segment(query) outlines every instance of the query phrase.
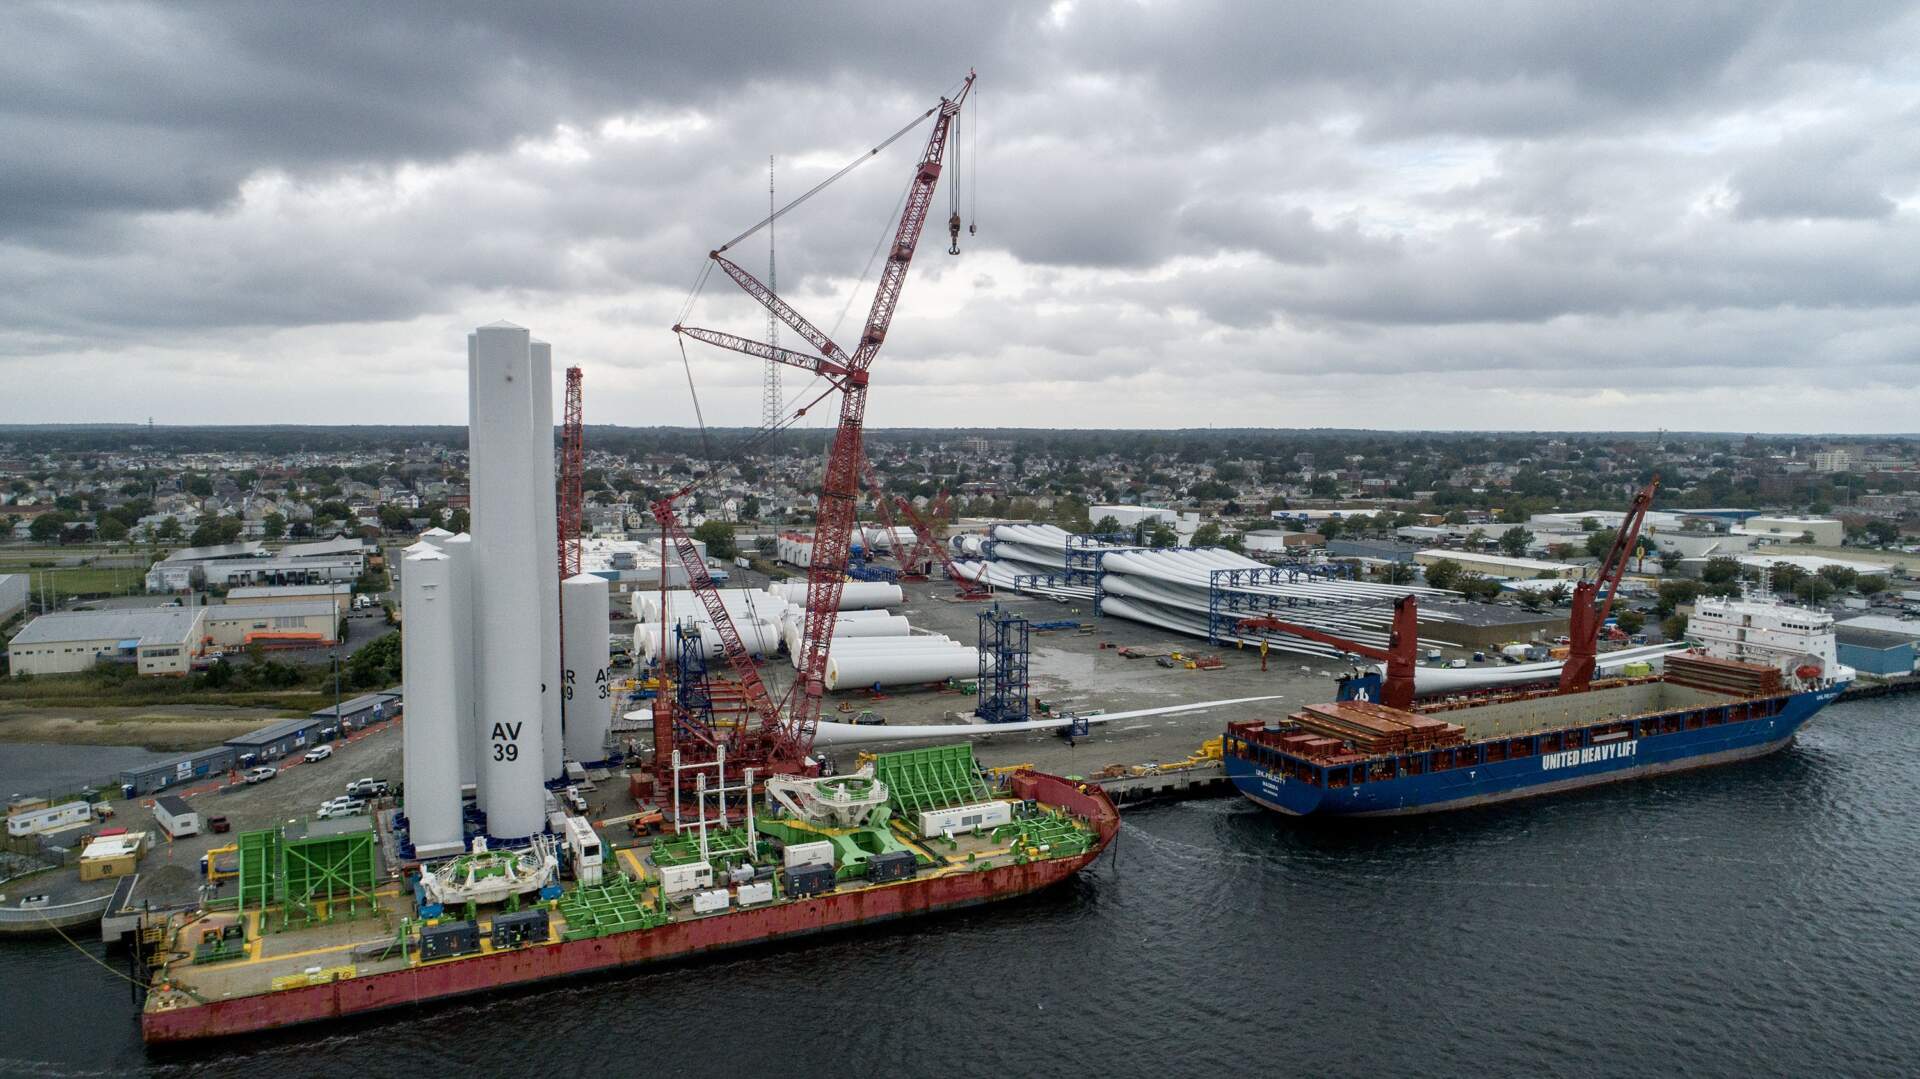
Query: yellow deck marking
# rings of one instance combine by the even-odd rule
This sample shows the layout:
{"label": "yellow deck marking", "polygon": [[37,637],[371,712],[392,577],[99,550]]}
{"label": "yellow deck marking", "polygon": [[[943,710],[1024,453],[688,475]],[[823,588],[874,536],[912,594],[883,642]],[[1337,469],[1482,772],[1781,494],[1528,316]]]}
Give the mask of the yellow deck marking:
{"label": "yellow deck marking", "polygon": [[646,877],[644,866],[633,849],[627,848],[619,850],[618,854],[621,861],[630,867],[633,878],[637,881],[644,881]]}

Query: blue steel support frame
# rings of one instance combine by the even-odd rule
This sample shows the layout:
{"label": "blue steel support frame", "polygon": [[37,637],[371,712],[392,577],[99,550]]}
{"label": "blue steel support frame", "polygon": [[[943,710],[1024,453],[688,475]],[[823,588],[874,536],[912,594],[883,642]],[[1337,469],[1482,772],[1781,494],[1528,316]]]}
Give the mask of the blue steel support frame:
{"label": "blue steel support frame", "polygon": [[686,623],[677,623],[672,627],[675,638],[676,675],[674,681],[676,704],[674,719],[680,729],[675,732],[676,741],[684,739],[710,743],[715,739],[711,699],[703,644],[699,632]]}
{"label": "blue steel support frame", "polygon": [[1004,611],[997,604],[979,613],[979,672],[975,714],[991,723],[1020,722],[1029,719],[1029,690],[1030,624],[1027,618]]}
{"label": "blue steel support frame", "polygon": [[[1288,608],[1321,605],[1291,597],[1257,596],[1244,591],[1244,587],[1298,582],[1304,579],[1338,580],[1355,578],[1351,565],[1297,562],[1269,566],[1215,570],[1209,572],[1208,603],[1208,640],[1211,645],[1220,645],[1223,635],[1241,619]],[[1350,603],[1331,606],[1355,606]]]}

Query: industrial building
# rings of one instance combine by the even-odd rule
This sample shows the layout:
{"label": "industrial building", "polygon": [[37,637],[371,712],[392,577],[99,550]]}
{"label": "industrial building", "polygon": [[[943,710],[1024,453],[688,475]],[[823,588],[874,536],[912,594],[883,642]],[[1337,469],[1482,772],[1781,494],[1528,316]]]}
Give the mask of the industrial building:
{"label": "industrial building", "polygon": [[237,755],[238,765],[244,767],[272,761],[301,753],[324,740],[321,732],[334,726],[331,719],[311,717],[280,721],[246,734],[229,738],[224,744]]}
{"label": "industrial building", "polygon": [[1916,644],[1914,638],[1903,634],[1840,624],[1835,627],[1837,656],[1839,661],[1863,673],[1883,677],[1905,676],[1914,673],[1916,664]]}
{"label": "industrial building", "polygon": [[147,574],[146,587],[149,592],[174,592],[205,588],[304,585],[355,581],[366,571],[366,543],[357,539],[341,538],[311,543],[291,544],[276,553],[269,550],[259,541],[180,549],[154,565]]}
{"label": "industrial building", "polygon": [[324,727],[336,727],[341,734],[393,718],[401,714],[403,703],[402,693],[394,691],[384,691],[364,695],[343,701],[337,707],[331,706],[312,712],[309,718]]}
{"label": "industrial building", "polygon": [[267,647],[314,647],[331,645],[337,642],[341,615],[334,602],[324,597],[316,601],[215,605],[206,607],[205,631],[213,648],[223,650],[238,650],[257,644]]}
{"label": "industrial building", "polygon": [[1739,531],[1752,535],[1773,537],[1784,542],[1807,536],[1812,544],[1820,546],[1839,546],[1843,543],[1845,534],[1844,524],[1836,518],[1780,514],[1776,515],[1758,515],[1748,518]]}
{"label": "industrial building", "polygon": [[224,600],[227,606],[325,600],[334,603],[340,617],[345,616],[352,605],[352,585],[329,582],[328,584],[269,586],[245,586],[231,589]]}
{"label": "industrial building", "polygon": [[5,622],[26,607],[29,593],[29,577],[25,574],[0,574],[0,624]]}
{"label": "industrial building", "polygon": [[1276,553],[1319,546],[1324,542],[1324,537],[1317,532],[1292,532],[1281,529],[1263,529],[1246,532],[1242,538],[1244,550],[1249,554]]}
{"label": "industrial building", "polygon": [[1523,558],[1515,558],[1492,554],[1440,549],[1425,549],[1414,553],[1414,561],[1425,568],[1443,560],[1456,563],[1469,572],[1497,578],[1546,579],[1577,580],[1581,575],[1581,566]]}
{"label": "industrial building", "polygon": [[1531,611],[1506,605],[1475,603],[1428,603],[1421,607],[1420,633],[1424,637],[1468,650],[1489,651],[1509,643],[1548,641],[1568,631],[1570,617],[1566,611]]}
{"label": "industrial building", "polygon": [[34,619],[9,644],[10,670],[15,674],[45,675],[86,671],[100,662],[133,663],[140,675],[186,674],[195,658],[205,652],[207,608],[162,608],[51,613]]}
{"label": "industrial building", "polygon": [[179,592],[204,587],[207,565],[225,561],[248,561],[270,557],[261,541],[245,541],[236,543],[184,548],[174,551],[148,569],[145,584],[149,593]]}
{"label": "industrial building", "polygon": [[122,771],[119,776],[124,796],[129,797],[143,796],[161,790],[182,785],[216,774],[232,770],[237,764],[237,752],[231,745],[222,745]]}

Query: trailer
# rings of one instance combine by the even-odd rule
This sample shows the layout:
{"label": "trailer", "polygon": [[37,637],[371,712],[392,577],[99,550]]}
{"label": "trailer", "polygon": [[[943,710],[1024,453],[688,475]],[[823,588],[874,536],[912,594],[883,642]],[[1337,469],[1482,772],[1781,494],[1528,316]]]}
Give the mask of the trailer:
{"label": "trailer", "polygon": [[200,816],[183,798],[173,795],[164,795],[155,799],[153,810],[154,818],[171,838],[180,839],[200,834],[202,827]]}

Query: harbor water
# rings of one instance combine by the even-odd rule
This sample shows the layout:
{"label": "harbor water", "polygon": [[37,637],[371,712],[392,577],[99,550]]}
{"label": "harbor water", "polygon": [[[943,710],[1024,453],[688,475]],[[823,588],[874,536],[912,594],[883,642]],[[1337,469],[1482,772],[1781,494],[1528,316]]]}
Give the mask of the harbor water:
{"label": "harbor water", "polygon": [[1920,700],[1909,697],[1838,704],[1816,718],[1792,748],[1764,760],[1513,804],[1398,821],[1292,822],[1228,797],[1129,811],[1118,848],[1079,880],[1043,895],[921,922],[238,1042],[150,1055],[138,1042],[126,983],[57,939],[0,944],[0,1003],[13,1036],[0,1050],[0,1075],[285,1075],[386,1073],[517,1074],[535,1057],[544,1071],[660,1074],[1126,1076],[1219,1074],[1701,1076],[1910,1073],[1920,1056],[1920,933]]}

